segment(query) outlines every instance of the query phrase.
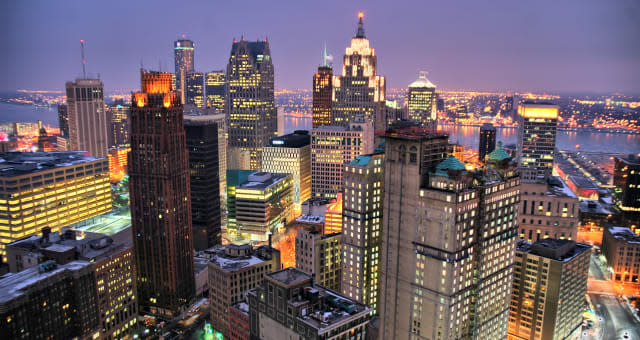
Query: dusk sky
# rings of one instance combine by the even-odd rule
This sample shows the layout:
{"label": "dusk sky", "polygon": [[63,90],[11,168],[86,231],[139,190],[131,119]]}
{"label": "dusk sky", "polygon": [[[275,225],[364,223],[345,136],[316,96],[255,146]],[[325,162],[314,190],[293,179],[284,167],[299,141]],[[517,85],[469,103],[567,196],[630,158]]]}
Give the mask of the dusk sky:
{"label": "dusk sky", "polygon": [[2,44],[0,90],[33,89],[63,90],[65,81],[72,80],[81,73],[80,39],[86,40],[86,56],[89,73],[99,73],[107,91],[138,88],[140,61],[148,69],[174,71],[172,43],[183,34],[196,43],[195,70],[203,72],[225,68],[233,39],[243,36],[249,40],[269,38],[276,74],[276,88],[311,88],[312,76],[320,62],[323,42],[334,57],[334,69],[340,73],[343,51],[356,31],[357,11],[363,11],[366,34],[378,55],[378,73],[387,77],[387,88],[404,88],[416,78],[420,70],[429,70],[429,78],[441,89],[522,90],[562,92],[617,92],[640,94],[640,3],[636,0],[559,0],[517,1],[511,0],[453,1],[311,1],[305,0],[235,1],[140,1],[136,0],[122,1],[30,1],[4,0],[0,5],[1,39]]}

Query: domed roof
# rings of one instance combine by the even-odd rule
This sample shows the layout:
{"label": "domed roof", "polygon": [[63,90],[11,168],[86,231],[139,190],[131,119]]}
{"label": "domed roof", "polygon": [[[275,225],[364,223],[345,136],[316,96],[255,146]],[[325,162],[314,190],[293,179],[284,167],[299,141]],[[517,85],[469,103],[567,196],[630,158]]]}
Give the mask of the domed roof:
{"label": "domed roof", "polygon": [[496,148],[488,155],[488,160],[493,161],[503,161],[503,160],[511,158],[511,157],[502,147],[502,142],[498,142],[498,144]]}
{"label": "domed roof", "polygon": [[426,72],[421,72],[419,78],[415,81],[409,85],[409,88],[436,88],[436,84],[435,86],[426,76]]}
{"label": "domed roof", "polygon": [[455,157],[453,156],[449,156],[449,157],[437,165],[436,168],[438,170],[449,170],[460,171],[465,170],[465,165],[461,162]]}

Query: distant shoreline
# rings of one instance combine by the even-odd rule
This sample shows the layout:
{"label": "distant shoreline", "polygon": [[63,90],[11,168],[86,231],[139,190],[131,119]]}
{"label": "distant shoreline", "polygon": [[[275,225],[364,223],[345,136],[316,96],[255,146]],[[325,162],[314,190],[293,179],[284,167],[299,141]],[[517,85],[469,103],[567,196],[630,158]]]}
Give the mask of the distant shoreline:
{"label": "distant shoreline", "polygon": [[[556,128],[561,131],[578,132],[608,133],[619,134],[640,135],[640,131],[619,129],[614,130],[602,128],[579,128],[561,127]],[[438,124],[442,126],[457,127],[481,127],[481,124],[445,124]],[[495,126],[496,128],[505,129],[517,129],[517,126]]]}

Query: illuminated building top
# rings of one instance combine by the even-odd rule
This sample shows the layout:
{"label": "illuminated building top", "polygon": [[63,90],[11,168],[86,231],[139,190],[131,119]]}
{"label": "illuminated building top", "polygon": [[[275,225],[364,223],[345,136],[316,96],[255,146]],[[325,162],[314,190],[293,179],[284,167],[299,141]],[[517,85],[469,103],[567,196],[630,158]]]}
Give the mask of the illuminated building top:
{"label": "illuminated building top", "polygon": [[558,118],[559,106],[555,105],[545,104],[539,104],[525,103],[519,107],[518,110],[519,115],[525,118],[537,118],[556,119]]}
{"label": "illuminated building top", "polygon": [[56,168],[62,168],[77,164],[94,161],[106,158],[96,158],[88,156],[85,151],[61,151],[59,152],[31,152],[27,153],[19,152],[0,153],[0,178],[10,178],[16,176],[50,170]]}

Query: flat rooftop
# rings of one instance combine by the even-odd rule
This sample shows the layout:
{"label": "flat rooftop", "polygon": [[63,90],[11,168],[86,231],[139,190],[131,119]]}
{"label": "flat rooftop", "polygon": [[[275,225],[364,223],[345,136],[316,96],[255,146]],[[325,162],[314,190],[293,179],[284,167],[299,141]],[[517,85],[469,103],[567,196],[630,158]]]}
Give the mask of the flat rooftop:
{"label": "flat rooftop", "polygon": [[640,244],[640,236],[632,232],[630,228],[626,227],[610,227],[605,230],[610,233],[616,239],[625,241],[627,243]]}
{"label": "flat rooftop", "polygon": [[550,259],[563,262],[567,262],[588,250],[591,249],[591,246],[573,241],[564,239],[565,240],[548,238],[546,239],[542,239],[534,243],[528,242],[523,240],[519,240],[517,246],[517,251],[519,252],[528,253],[544,257]]}
{"label": "flat rooftop", "polygon": [[276,281],[285,285],[295,285],[311,279],[311,276],[301,271],[291,267],[274,272],[264,275]]}
{"label": "flat rooftop", "polygon": [[62,167],[66,167],[82,163],[100,160],[106,160],[106,158],[100,158],[90,157],[86,151],[62,151],[58,152],[10,152],[0,153],[0,176],[5,178],[10,177],[39,172]]}
{"label": "flat rooftop", "polygon": [[571,181],[577,186],[582,189],[592,189],[597,190],[598,188],[590,179],[583,176],[576,176],[572,175],[568,177],[570,181]]}
{"label": "flat rooftop", "polygon": [[309,131],[305,130],[297,130],[293,133],[288,134],[278,137],[272,138],[268,146],[269,147],[275,147],[296,148],[303,147],[310,144],[311,141]]}
{"label": "flat rooftop", "polygon": [[[224,270],[231,272],[240,270],[244,268],[253,266],[269,260],[260,256],[259,255],[259,249],[252,249],[249,256],[232,256],[225,253],[225,248],[229,246],[217,246],[210,250],[210,251],[214,253],[210,258],[209,262],[214,264]],[[234,245],[230,246],[234,247]]]}
{"label": "flat rooftop", "polygon": [[577,198],[576,194],[574,193],[560,177],[554,176],[550,176],[548,180],[547,194],[562,197],[570,197]]}
{"label": "flat rooftop", "polygon": [[383,133],[383,137],[389,138],[411,140],[425,140],[445,138],[448,139],[449,135],[445,133],[435,131],[430,129],[415,127],[407,128],[390,129]]}
{"label": "flat rooftop", "polygon": [[265,190],[269,188],[291,176],[290,174],[286,173],[277,173],[255,172],[249,176],[248,180],[236,187],[236,190],[241,189],[261,190]]}

